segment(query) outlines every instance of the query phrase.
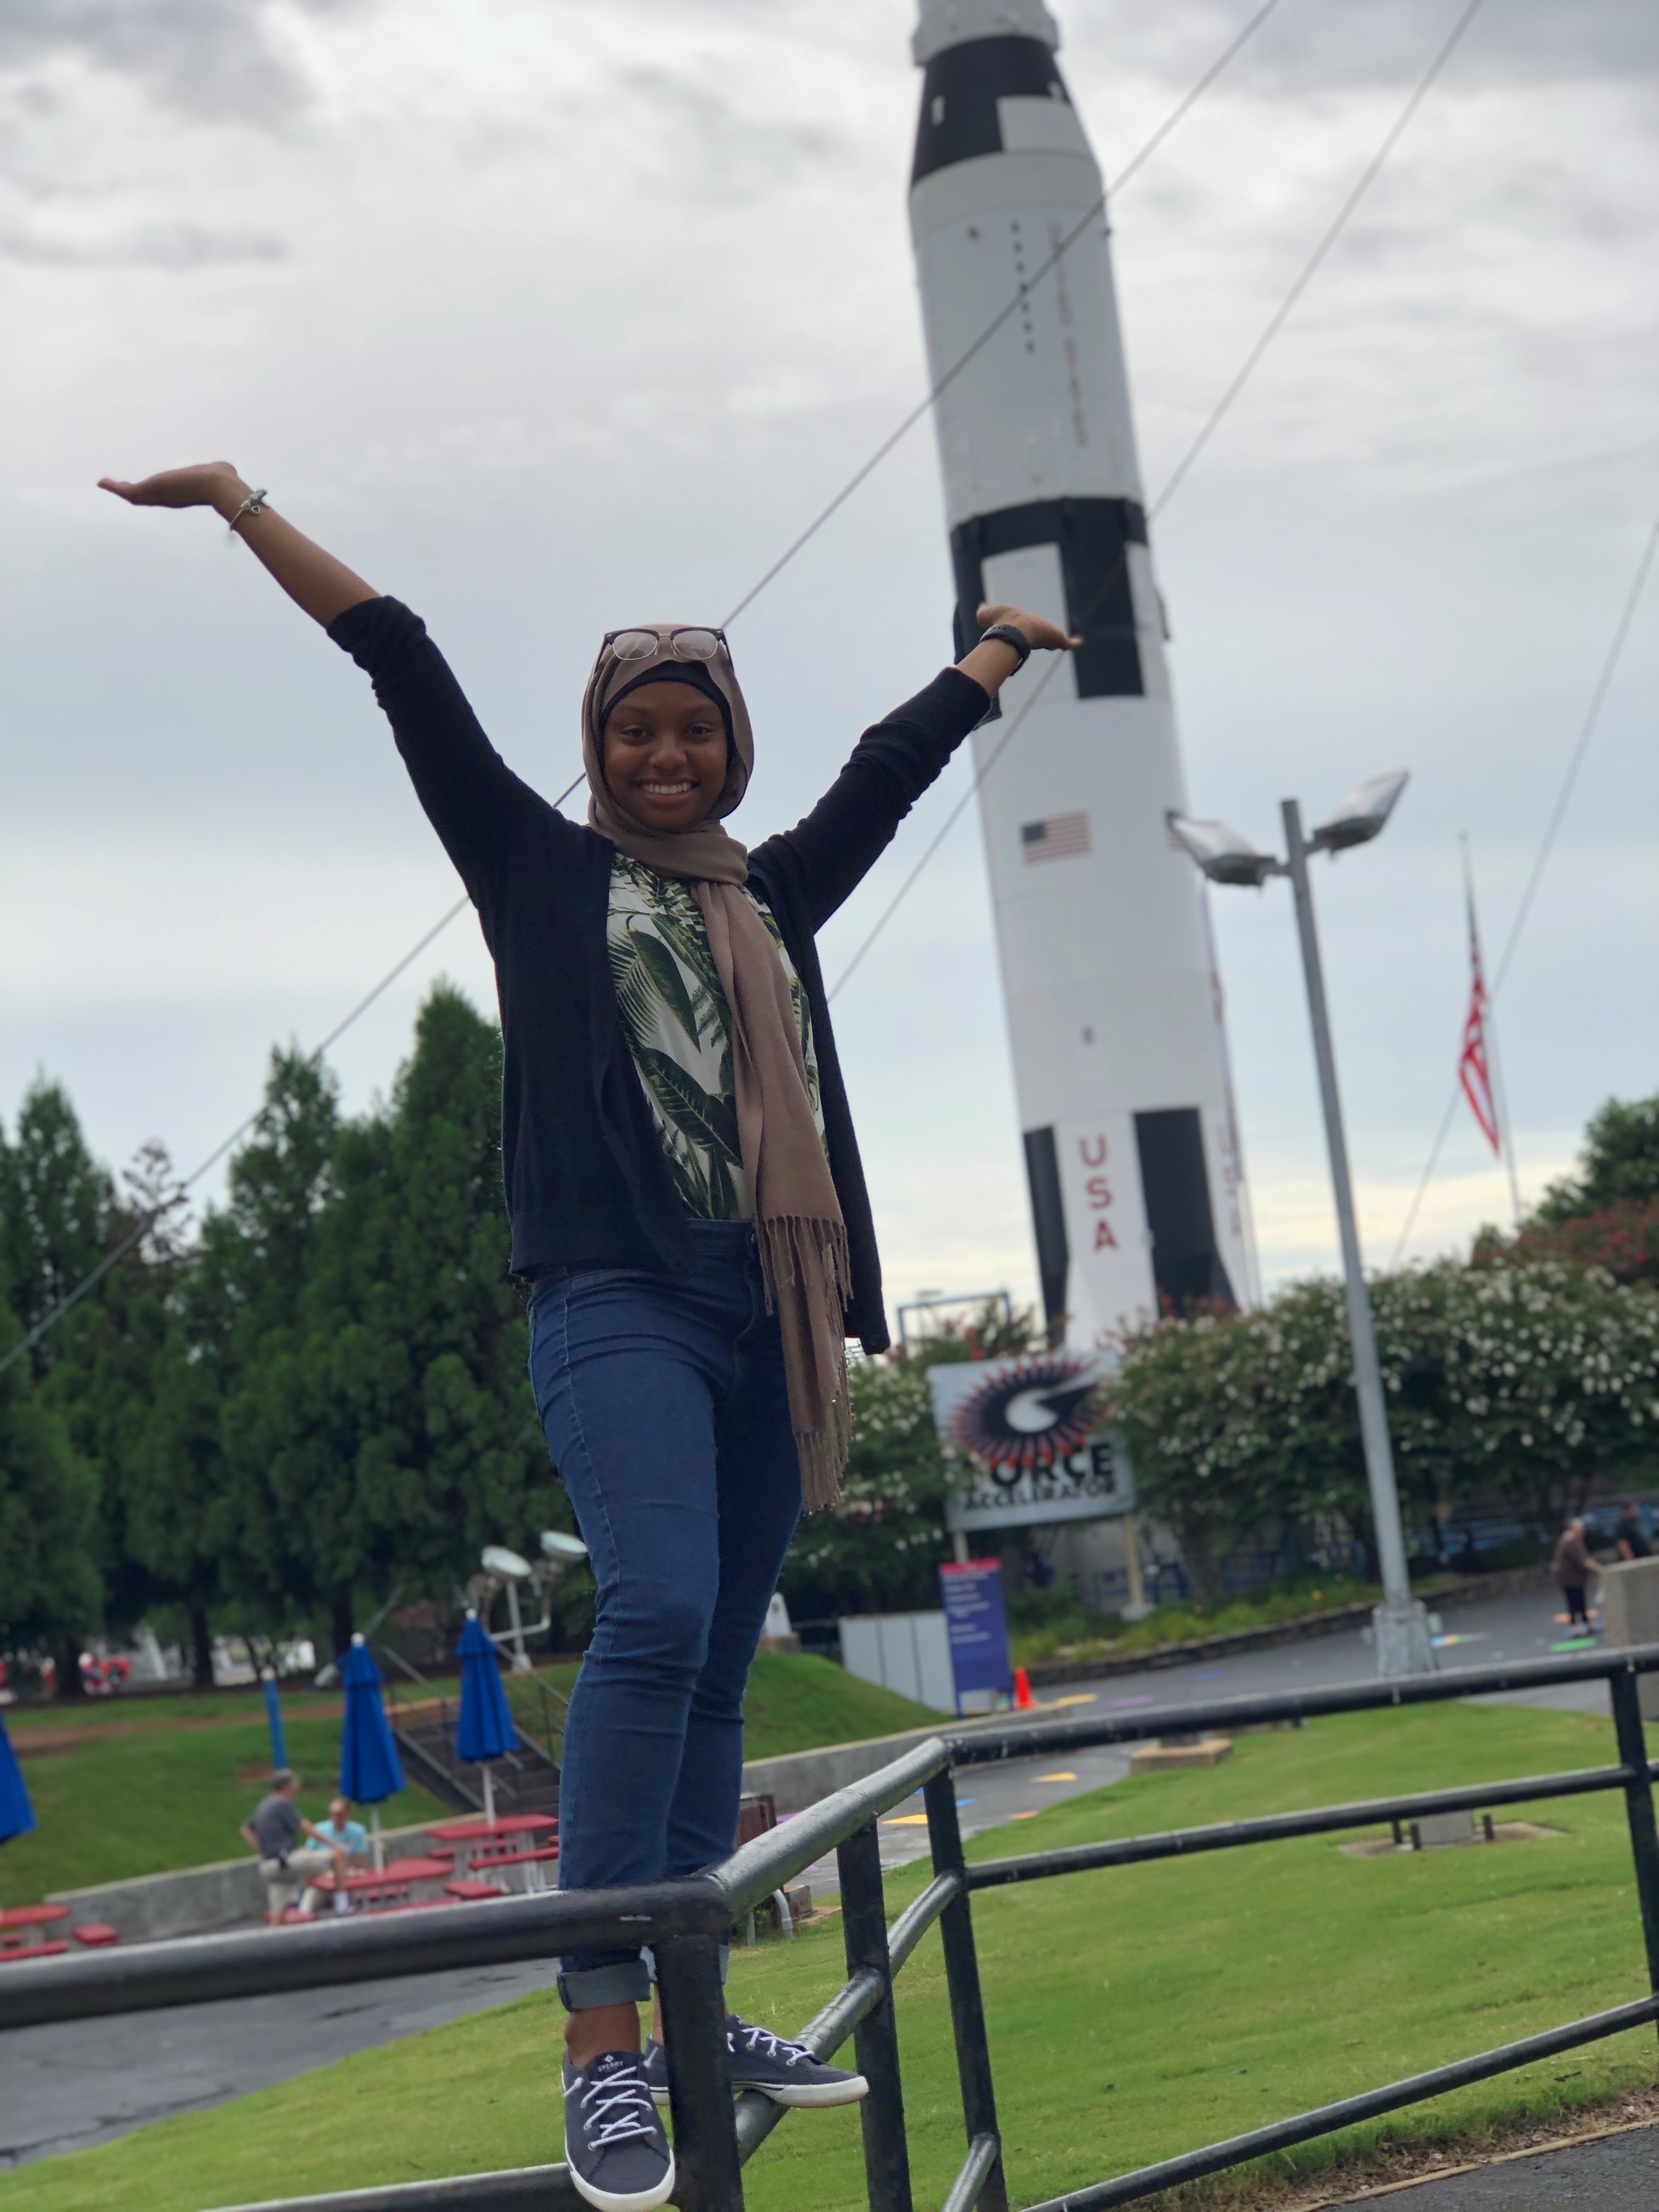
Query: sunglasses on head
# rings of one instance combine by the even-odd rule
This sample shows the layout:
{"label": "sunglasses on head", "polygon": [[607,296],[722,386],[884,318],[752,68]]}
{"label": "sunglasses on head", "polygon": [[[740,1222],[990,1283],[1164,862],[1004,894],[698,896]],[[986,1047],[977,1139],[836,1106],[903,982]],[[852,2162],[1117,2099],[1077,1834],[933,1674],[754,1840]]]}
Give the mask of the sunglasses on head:
{"label": "sunglasses on head", "polygon": [[689,625],[664,632],[654,629],[632,628],[606,634],[602,645],[611,649],[618,662],[645,661],[662,653],[678,659],[708,662],[724,653],[729,664],[731,656],[723,629]]}

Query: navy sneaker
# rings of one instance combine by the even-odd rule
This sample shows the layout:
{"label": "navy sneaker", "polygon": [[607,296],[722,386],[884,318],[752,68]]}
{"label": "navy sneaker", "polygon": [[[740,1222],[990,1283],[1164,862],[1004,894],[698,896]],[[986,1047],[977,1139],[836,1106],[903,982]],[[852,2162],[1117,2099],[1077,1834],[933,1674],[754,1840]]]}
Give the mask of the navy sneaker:
{"label": "navy sneaker", "polygon": [[[825,2107],[855,2102],[866,2096],[868,2085],[863,2075],[817,2062],[805,2045],[747,2023],[736,2014],[727,2016],[727,2035],[731,2081],[734,2091],[757,2091],[782,2106]],[[659,2106],[667,2106],[669,2096],[666,2060],[663,2046],[653,2039],[647,2042],[642,2066],[650,2093]]]}
{"label": "navy sneaker", "polygon": [[674,2158],[654,2107],[641,2058],[631,2052],[603,2052],[579,2070],[566,2055],[562,2072],[565,2154],[571,2180],[580,2196],[601,2212],[652,2212],[669,2199],[676,2183]]}

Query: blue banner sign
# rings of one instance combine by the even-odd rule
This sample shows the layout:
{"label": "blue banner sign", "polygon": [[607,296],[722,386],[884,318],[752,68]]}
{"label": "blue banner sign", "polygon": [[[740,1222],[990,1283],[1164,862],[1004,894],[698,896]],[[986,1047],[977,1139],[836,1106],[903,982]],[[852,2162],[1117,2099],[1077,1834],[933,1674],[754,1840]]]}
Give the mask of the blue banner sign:
{"label": "blue banner sign", "polygon": [[957,1711],[965,1694],[988,1691],[1011,1694],[1012,1675],[999,1560],[992,1559],[940,1565],[938,1572],[948,1635]]}

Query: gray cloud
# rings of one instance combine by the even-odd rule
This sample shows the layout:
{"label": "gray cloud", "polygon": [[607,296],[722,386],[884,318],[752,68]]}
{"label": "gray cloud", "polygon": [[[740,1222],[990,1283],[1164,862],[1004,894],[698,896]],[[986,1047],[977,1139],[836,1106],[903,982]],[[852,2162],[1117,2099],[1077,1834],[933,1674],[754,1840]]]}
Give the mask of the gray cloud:
{"label": "gray cloud", "polygon": [[281,238],[257,232],[217,232],[185,222],[150,226],[118,237],[76,239],[0,228],[0,258],[44,266],[150,267],[181,272],[213,265],[273,262],[287,258],[289,248]]}
{"label": "gray cloud", "polygon": [[[1613,81],[1645,86],[1659,79],[1659,11],[1636,0],[1487,0],[1466,32],[1445,80],[1447,89],[1510,82]],[[1282,6],[1262,27],[1223,81],[1232,88],[1304,97],[1378,83],[1407,82],[1423,68],[1458,17],[1462,0],[1401,0],[1398,5],[1331,10]],[[1127,57],[1182,79],[1210,44],[1218,51],[1247,17],[1246,5],[1169,7],[1164,0],[1131,0],[1103,12],[1085,11],[1075,0],[1054,0],[1064,33],[1063,58],[1118,65]]]}
{"label": "gray cloud", "polygon": [[756,112],[729,90],[716,60],[678,67],[654,63],[632,67],[617,86],[619,98],[635,97],[653,112],[678,159],[689,149],[696,160],[700,189],[716,200],[739,203],[773,191],[804,170],[821,171],[835,161],[849,158],[854,149],[849,134],[825,121],[774,122]]}
{"label": "gray cloud", "polygon": [[[273,0],[8,0],[0,15],[0,70],[22,73],[64,58],[75,58],[141,83],[157,100],[190,114],[274,125],[308,105],[311,87],[281,40],[282,8]],[[293,4],[307,14],[339,13],[356,0],[293,0]]]}

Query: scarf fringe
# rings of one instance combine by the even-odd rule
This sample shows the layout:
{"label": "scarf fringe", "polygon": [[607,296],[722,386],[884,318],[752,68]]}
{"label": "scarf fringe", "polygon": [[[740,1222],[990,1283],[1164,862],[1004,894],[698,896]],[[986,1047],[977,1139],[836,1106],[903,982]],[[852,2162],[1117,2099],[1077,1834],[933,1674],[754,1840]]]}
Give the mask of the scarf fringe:
{"label": "scarf fringe", "polygon": [[[808,1217],[781,1215],[757,1218],[755,1224],[769,1310],[787,1306],[785,1341],[793,1412],[820,1414],[819,1425],[793,1429],[800,1465],[804,1510],[810,1512],[835,1505],[850,1447],[852,1422],[845,1351],[845,1310],[851,1291],[851,1257],[844,1223]],[[791,1337],[804,1339],[805,1361],[798,1358]],[[786,1324],[799,1321],[797,1332]],[[811,1374],[799,1371],[810,1363]]]}

